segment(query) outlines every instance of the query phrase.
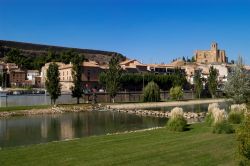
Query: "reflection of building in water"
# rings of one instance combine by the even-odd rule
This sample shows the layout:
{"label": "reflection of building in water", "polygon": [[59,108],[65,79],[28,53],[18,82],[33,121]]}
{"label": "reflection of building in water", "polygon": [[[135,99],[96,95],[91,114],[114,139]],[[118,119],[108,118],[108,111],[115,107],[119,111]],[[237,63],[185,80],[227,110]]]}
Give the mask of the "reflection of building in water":
{"label": "reflection of building in water", "polygon": [[72,119],[68,119],[68,118],[66,119],[62,119],[61,122],[61,126],[60,124],[61,130],[61,139],[70,139],[74,138],[74,133],[72,123]]}
{"label": "reflection of building in water", "polygon": [[42,138],[47,138],[48,136],[48,125],[46,117],[43,121],[42,119],[41,126],[41,134]]}

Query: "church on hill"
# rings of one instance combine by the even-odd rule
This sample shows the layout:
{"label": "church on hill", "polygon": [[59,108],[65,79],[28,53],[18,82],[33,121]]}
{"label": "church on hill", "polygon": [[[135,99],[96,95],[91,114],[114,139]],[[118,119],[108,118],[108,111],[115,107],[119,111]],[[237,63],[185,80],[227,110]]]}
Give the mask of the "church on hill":
{"label": "church on hill", "polygon": [[195,51],[195,55],[194,55],[196,62],[201,63],[209,64],[210,63],[226,63],[228,62],[228,58],[226,56],[225,50],[222,50],[218,49],[218,44],[215,42],[214,41],[211,45],[211,49],[209,50],[199,50]]}

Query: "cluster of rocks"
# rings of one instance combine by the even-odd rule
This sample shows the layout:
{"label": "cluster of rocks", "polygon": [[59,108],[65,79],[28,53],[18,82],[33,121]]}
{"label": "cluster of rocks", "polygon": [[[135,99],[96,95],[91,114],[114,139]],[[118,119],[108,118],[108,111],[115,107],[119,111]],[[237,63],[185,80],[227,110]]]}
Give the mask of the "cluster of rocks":
{"label": "cluster of rocks", "polygon": [[[169,111],[158,111],[152,110],[136,109],[130,109],[132,110],[124,109],[110,109],[113,111],[122,112],[126,113],[139,115],[142,116],[147,116],[160,117],[164,117],[168,118],[171,117],[171,112]],[[183,116],[187,119],[204,119],[206,115],[206,112],[198,112],[200,113],[192,112],[184,112],[184,115]]]}

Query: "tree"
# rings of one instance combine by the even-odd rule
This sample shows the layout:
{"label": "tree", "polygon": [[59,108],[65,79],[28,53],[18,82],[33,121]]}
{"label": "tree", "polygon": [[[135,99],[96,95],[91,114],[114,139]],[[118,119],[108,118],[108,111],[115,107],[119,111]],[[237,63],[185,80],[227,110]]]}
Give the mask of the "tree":
{"label": "tree", "polygon": [[196,62],[196,60],[194,56],[193,56],[191,60],[192,62]]}
{"label": "tree", "polygon": [[113,56],[110,61],[109,64],[109,69],[107,70],[106,77],[106,85],[108,93],[109,93],[113,103],[115,102],[115,97],[120,87],[120,83],[122,72],[122,70],[119,64],[119,60],[118,57],[114,56]]}
{"label": "tree", "polygon": [[232,72],[228,75],[228,80],[225,84],[224,92],[226,93],[227,97],[229,97],[233,99],[235,103],[240,103],[247,102],[250,95],[250,76],[244,68],[243,62],[241,57],[239,57],[237,63],[237,65],[233,68]]}
{"label": "tree", "polygon": [[175,86],[177,87],[172,87],[170,90],[170,95],[172,99],[176,100],[180,100],[183,96],[183,91],[181,86]]}
{"label": "tree", "polygon": [[72,72],[73,84],[75,84],[71,87],[72,95],[73,99],[75,96],[77,99],[77,104],[79,104],[79,100],[83,93],[83,89],[81,77],[83,70],[82,64],[84,60],[84,57],[78,54],[74,54],[72,60],[71,58],[72,65],[73,63]]}
{"label": "tree", "polygon": [[143,92],[143,101],[146,102],[155,102],[160,101],[160,89],[158,85],[152,81],[151,82],[150,81],[144,89]]}
{"label": "tree", "polygon": [[61,94],[61,88],[59,75],[60,75],[58,68],[58,65],[55,63],[51,63],[48,68],[47,72],[46,81],[45,83],[46,89],[50,95],[51,101],[51,105],[53,101],[54,105],[56,101],[56,100]]}
{"label": "tree", "polygon": [[185,62],[186,62],[186,58],[183,56],[182,60]]}
{"label": "tree", "polygon": [[203,88],[203,84],[200,72],[196,72],[194,76],[194,88],[196,96],[197,97],[200,99],[200,96]]}
{"label": "tree", "polygon": [[185,75],[185,72],[182,71],[180,67],[179,69],[178,67],[174,69],[174,73],[173,78],[174,76],[173,83],[174,86],[178,86],[183,87],[187,82]]}
{"label": "tree", "polygon": [[209,70],[208,83],[208,88],[210,93],[213,99],[214,98],[215,98],[217,86],[218,84],[217,80],[218,74],[217,70],[212,66],[211,66]]}

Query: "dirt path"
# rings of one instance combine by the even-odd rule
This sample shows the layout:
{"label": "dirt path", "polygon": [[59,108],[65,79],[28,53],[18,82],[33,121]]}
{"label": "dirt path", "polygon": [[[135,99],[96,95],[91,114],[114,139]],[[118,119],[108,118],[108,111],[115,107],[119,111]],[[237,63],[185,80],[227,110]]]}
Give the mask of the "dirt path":
{"label": "dirt path", "polygon": [[140,109],[152,107],[157,107],[174,106],[190,105],[197,104],[205,104],[214,103],[225,102],[229,100],[227,99],[206,99],[204,100],[197,100],[181,101],[165,102],[161,102],[143,103],[137,103],[121,104],[117,104],[107,105],[107,108],[114,109]]}

